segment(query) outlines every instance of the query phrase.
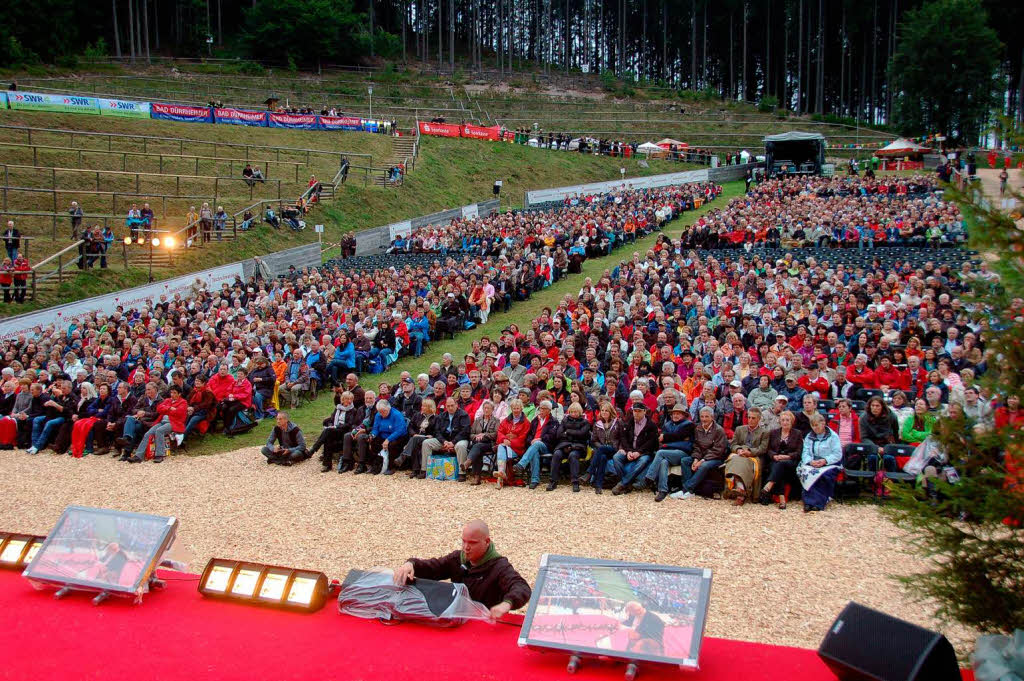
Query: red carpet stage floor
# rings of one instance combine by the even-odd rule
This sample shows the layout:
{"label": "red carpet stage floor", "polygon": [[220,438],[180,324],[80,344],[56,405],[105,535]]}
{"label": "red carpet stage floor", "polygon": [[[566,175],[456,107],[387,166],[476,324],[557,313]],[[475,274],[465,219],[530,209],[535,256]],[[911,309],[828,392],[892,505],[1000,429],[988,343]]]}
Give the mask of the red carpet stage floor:
{"label": "red carpet stage floor", "polygon": [[[58,602],[52,598],[53,590],[36,591],[17,571],[1,570],[0,585],[0,678],[39,681],[100,679],[104,681],[182,679],[305,681],[324,679],[386,681],[412,679],[416,681],[490,679],[566,679],[566,655],[518,648],[518,626],[472,622],[456,629],[436,629],[416,624],[388,625],[338,614],[335,598],[316,614],[300,614],[206,599],[196,592],[198,577],[167,572],[167,590],[150,592],[139,606],[118,598],[94,607],[89,594],[75,593]],[[639,679],[684,678],[713,681],[832,681],[836,679],[811,650],[705,638],[699,672],[683,672],[675,668],[641,667]],[[621,679],[625,666],[586,661],[574,679]]]}

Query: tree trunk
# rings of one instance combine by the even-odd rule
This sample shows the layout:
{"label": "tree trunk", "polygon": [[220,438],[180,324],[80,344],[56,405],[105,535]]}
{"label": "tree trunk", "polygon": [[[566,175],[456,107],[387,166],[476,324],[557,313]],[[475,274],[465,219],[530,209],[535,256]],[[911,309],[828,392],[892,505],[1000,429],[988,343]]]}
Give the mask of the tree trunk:
{"label": "tree trunk", "polygon": [[[369,33],[369,44],[370,56],[374,57],[374,44],[375,28],[374,23],[375,19],[374,12],[374,5],[373,0],[369,0],[368,5]],[[218,7],[220,3],[220,0],[218,0]]]}
{"label": "tree trunk", "polygon": [[782,63],[782,76],[779,80],[780,92],[779,100],[781,105],[788,110],[792,109],[792,104],[789,98],[790,94],[789,81],[789,42],[791,23],[791,15],[788,7],[785,3],[783,6],[783,27],[784,41]]}
{"label": "tree trunk", "polygon": [[116,57],[120,59],[122,56],[120,40],[120,32],[117,11],[117,0],[112,0],[113,33]]}
{"label": "tree trunk", "polygon": [[161,48],[160,31],[160,27],[161,19],[157,0],[153,0],[154,8],[154,17],[155,41],[155,49],[159,52]]}
{"label": "tree trunk", "polygon": [[[696,0],[692,0],[691,5],[691,35],[690,39],[691,45],[691,74],[689,88],[695,91],[698,89],[697,82],[697,45],[696,22]],[[665,0],[666,4],[666,15],[663,16],[664,23],[667,24],[667,0]]]}
{"label": "tree trunk", "polygon": [[450,68],[453,74],[455,69],[455,5],[454,0],[449,0],[449,58]]}
{"label": "tree trunk", "polygon": [[824,26],[825,22],[824,7],[824,0],[819,0],[818,35],[818,59],[817,82],[817,100],[816,109],[819,114],[824,113],[825,62]]}
{"label": "tree trunk", "polygon": [[748,37],[747,24],[748,26],[749,7],[748,3],[744,1],[743,12],[743,39],[742,58],[742,84],[741,99],[745,101],[749,99],[748,93],[749,87],[747,69]]}
{"label": "tree trunk", "polygon": [[872,64],[869,123],[874,124],[876,120],[877,74],[877,58],[878,54],[877,45],[877,18],[878,2],[875,0],[873,4],[873,19],[871,37]]}
{"label": "tree trunk", "polygon": [[143,15],[144,42],[145,46],[145,55],[147,63],[151,63],[150,52],[149,27],[148,16],[148,8],[149,0],[141,0],[142,3]]}
{"label": "tree trunk", "polygon": [[771,65],[771,40],[772,30],[771,0],[766,0],[766,5],[765,9],[766,15],[765,19],[766,29],[764,80],[761,92],[766,96],[772,92],[771,83],[772,74]]}
{"label": "tree trunk", "polygon": [[804,36],[803,27],[803,14],[804,0],[799,0],[798,37],[798,58],[797,81],[797,93],[796,112],[799,114],[803,113],[803,106],[802,102],[803,94],[803,40]]}
{"label": "tree trunk", "polygon": [[134,63],[136,58],[135,39],[134,7],[133,9],[134,0],[128,0],[129,48],[131,62]]}
{"label": "tree trunk", "polygon": [[729,72],[728,91],[730,99],[735,99],[735,91],[734,44],[734,13],[730,10],[729,17]]}

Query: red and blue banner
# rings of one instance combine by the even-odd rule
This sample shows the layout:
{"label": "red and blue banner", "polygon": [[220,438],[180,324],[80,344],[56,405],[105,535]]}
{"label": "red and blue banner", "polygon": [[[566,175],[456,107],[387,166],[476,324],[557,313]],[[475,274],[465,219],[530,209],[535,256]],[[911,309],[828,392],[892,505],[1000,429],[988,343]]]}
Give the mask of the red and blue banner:
{"label": "red and blue banner", "polygon": [[271,112],[267,114],[268,123],[269,127],[276,127],[313,130],[318,129],[318,116],[311,114],[298,114],[276,113]]}
{"label": "red and blue banner", "polygon": [[362,130],[362,119],[351,117],[323,116],[319,116],[320,127],[324,130],[334,130],[357,131]]}
{"label": "red and blue banner", "polygon": [[213,123],[213,110],[209,108],[199,107],[184,105],[178,105],[158,103],[152,103],[150,106],[151,117],[155,119],[168,120],[186,122]]}
{"label": "red and blue banner", "polygon": [[230,108],[214,108],[215,123],[261,127],[267,127],[267,112],[245,110]]}

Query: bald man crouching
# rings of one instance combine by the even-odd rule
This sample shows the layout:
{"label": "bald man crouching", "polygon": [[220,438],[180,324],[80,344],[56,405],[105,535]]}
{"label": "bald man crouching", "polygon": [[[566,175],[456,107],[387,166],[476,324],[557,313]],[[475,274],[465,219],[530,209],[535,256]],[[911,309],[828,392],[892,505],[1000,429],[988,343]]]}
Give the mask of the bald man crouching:
{"label": "bald man crouching", "polygon": [[510,564],[507,558],[500,556],[491,541],[488,527],[483,521],[475,520],[464,525],[462,532],[462,548],[440,558],[430,559],[411,558],[394,572],[394,584],[403,585],[417,578],[444,580],[465,584],[472,599],[489,607],[492,619],[498,619],[510,611],[521,607],[529,601],[531,594],[531,587]]}

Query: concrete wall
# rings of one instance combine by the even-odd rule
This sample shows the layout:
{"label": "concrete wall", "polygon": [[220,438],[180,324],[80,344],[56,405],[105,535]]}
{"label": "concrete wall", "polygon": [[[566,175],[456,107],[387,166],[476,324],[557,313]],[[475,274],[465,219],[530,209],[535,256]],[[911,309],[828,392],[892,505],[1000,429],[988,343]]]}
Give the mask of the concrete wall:
{"label": "concrete wall", "polygon": [[754,168],[763,166],[763,164],[756,163],[742,165],[722,166],[708,170],[708,180],[712,182],[719,183],[740,180],[744,179],[748,170]]}
{"label": "concrete wall", "polygon": [[[316,242],[281,251],[263,255],[258,258],[265,266],[263,272],[264,276],[275,277],[288,272],[289,266],[293,265],[298,270],[310,267],[316,267],[322,264],[320,243]],[[244,278],[248,279],[253,274],[255,267],[255,258],[242,262]]]}
{"label": "concrete wall", "polygon": [[707,181],[709,170],[703,169],[619,180],[530,191],[526,192],[524,206],[528,207],[553,201],[557,201],[574,194],[587,193],[604,193],[625,187],[631,189],[658,187],[687,183]]}
{"label": "concrete wall", "polygon": [[450,209],[400,222],[360,231],[356,233],[356,255],[367,255],[381,252],[386,249],[392,239],[399,234],[407,234],[413,230],[432,225],[447,224],[451,219],[459,217],[487,216],[499,211],[499,199],[493,199],[461,207]]}

